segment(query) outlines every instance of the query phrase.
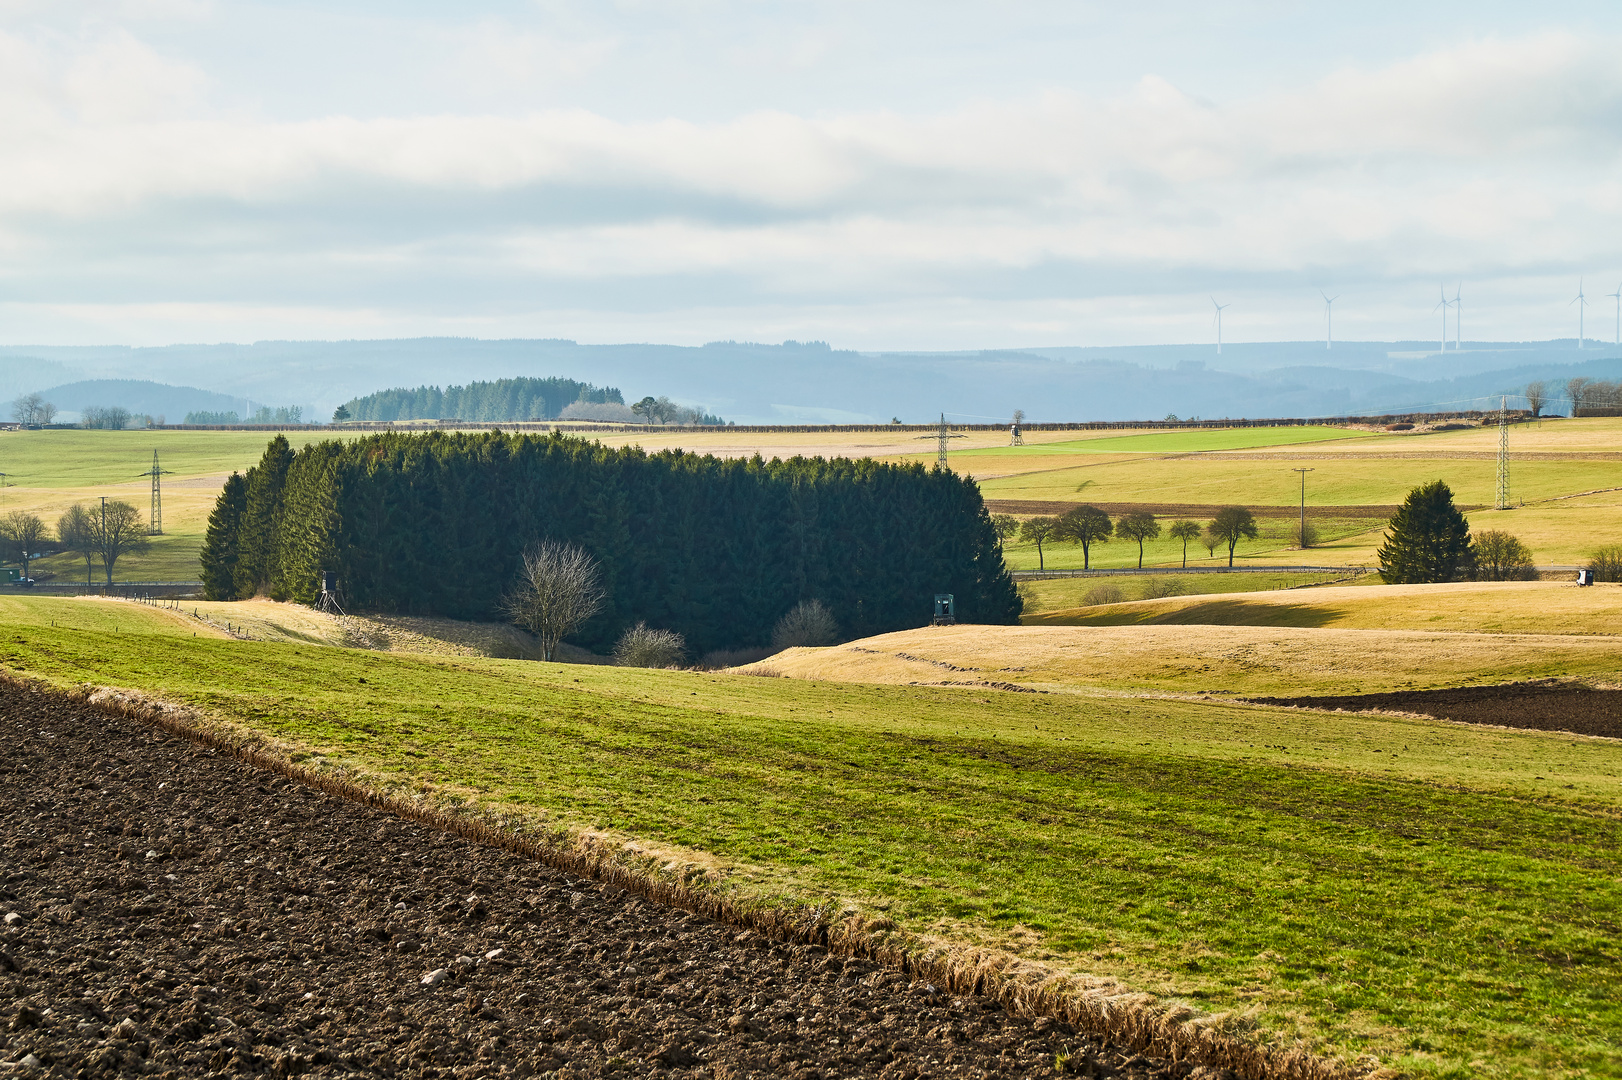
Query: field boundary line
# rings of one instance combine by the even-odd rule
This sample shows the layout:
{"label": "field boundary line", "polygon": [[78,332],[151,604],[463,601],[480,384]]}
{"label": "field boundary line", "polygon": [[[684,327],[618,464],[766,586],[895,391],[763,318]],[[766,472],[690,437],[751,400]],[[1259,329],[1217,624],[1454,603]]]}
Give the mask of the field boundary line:
{"label": "field boundary line", "polygon": [[661,874],[656,858],[627,862],[628,852],[589,834],[524,833],[512,819],[451,809],[385,792],[356,779],[300,764],[262,742],[230,730],[197,710],[134,691],[83,683],[70,689],[0,668],[0,681],[27,692],[51,695],[138,723],[320,792],[525,858],[787,944],[822,949],[879,963],[958,994],[977,994],[992,998],[1019,1015],[1054,1018],[1119,1046],[1169,1060],[1231,1069],[1247,1080],[1394,1080],[1397,1074],[1368,1057],[1351,1064],[1296,1046],[1267,1045],[1264,1034],[1233,1014],[1202,1014],[1184,1002],[1163,1001],[1106,977],[1088,979],[992,949],[953,943],[899,930],[889,919],[869,919],[832,901],[777,906],[719,895],[688,867]]}

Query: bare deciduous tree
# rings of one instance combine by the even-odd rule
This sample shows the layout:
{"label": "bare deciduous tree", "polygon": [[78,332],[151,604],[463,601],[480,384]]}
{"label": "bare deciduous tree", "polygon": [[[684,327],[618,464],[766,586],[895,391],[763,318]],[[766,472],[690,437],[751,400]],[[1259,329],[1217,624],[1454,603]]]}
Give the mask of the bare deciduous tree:
{"label": "bare deciduous tree", "polygon": [[59,545],[62,550],[81,555],[86,561],[87,586],[92,582],[93,558],[97,550],[94,530],[89,513],[82,504],[75,504],[61,515],[57,528]]}
{"label": "bare deciduous tree", "polygon": [[1608,545],[1597,549],[1591,556],[1586,568],[1593,573],[1595,581],[1612,582],[1622,582],[1622,545]]}
{"label": "bare deciduous tree", "polygon": [[1051,516],[1039,516],[1026,519],[1021,526],[1019,535],[1021,540],[1032,543],[1036,546],[1039,558],[1039,570],[1045,569],[1044,553],[1043,548],[1044,544],[1054,539],[1059,519]]}
{"label": "bare deciduous tree", "polygon": [[0,522],[0,540],[3,540],[9,554],[21,563],[23,579],[29,578],[29,561],[39,555],[39,548],[49,536],[50,530],[37,515],[21,510],[8,513]]}
{"label": "bare deciduous tree", "polygon": [[114,568],[117,561],[123,554],[144,552],[150,545],[149,535],[141,519],[141,511],[132,504],[119,500],[110,500],[88,513],[91,528],[93,548],[102,561],[107,585],[111,585]]}
{"label": "bare deciduous tree", "polygon": [[772,633],[772,646],[778,650],[794,647],[818,647],[834,644],[838,638],[838,626],[831,612],[818,599],[800,602],[779,620]]}
{"label": "bare deciduous tree", "polygon": [[1494,581],[1531,580],[1536,578],[1530,550],[1515,536],[1499,530],[1486,530],[1474,535],[1471,542],[1475,555],[1476,576],[1479,580]]}
{"label": "bare deciduous tree", "polygon": [[1137,543],[1139,548],[1138,568],[1142,569],[1144,546],[1145,541],[1157,538],[1161,535],[1161,527],[1151,512],[1139,511],[1124,516],[1116,523],[1115,532],[1118,537]]}
{"label": "bare deciduous tree", "polygon": [[1198,540],[1201,535],[1201,526],[1196,522],[1187,519],[1174,522],[1167,533],[1172,539],[1181,540],[1183,544],[1183,550],[1182,565],[1186,568],[1188,540]]}
{"label": "bare deciduous tree", "polygon": [[617,666],[651,668],[668,668],[680,663],[687,651],[684,636],[674,631],[647,627],[641,620],[622,634],[614,649],[614,656]]}
{"label": "bare deciduous tree", "polygon": [[1208,527],[1208,534],[1220,544],[1225,543],[1228,548],[1228,566],[1232,567],[1236,545],[1243,539],[1256,539],[1259,535],[1259,531],[1255,523],[1253,514],[1247,508],[1240,506],[1228,506],[1220,509]]}
{"label": "bare deciduous tree", "polygon": [[1523,392],[1533,418],[1538,418],[1546,402],[1546,387],[1544,382],[1539,380],[1528,383]]}
{"label": "bare deciduous tree", "polygon": [[41,394],[35,392],[20,397],[13,403],[12,412],[13,419],[25,426],[41,426],[51,423],[57,410],[53,404],[45,400]]}
{"label": "bare deciduous tree", "polygon": [[1020,521],[1012,515],[1006,514],[998,514],[991,517],[992,525],[1000,545],[1019,533],[1020,527]]}
{"label": "bare deciduous tree", "polygon": [[1590,389],[1593,380],[1585,377],[1574,377],[1566,381],[1565,389],[1571,405],[1571,415],[1575,416],[1578,410],[1588,404]]}
{"label": "bare deciduous tree", "polygon": [[1106,513],[1091,505],[1084,504],[1073,508],[1059,517],[1054,538],[1081,545],[1084,555],[1084,569],[1090,569],[1090,548],[1095,545],[1107,543],[1115,528],[1114,524]]}
{"label": "bare deciduous tree", "polygon": [[601,609],[606,596],[597,562],[584,550],[572,544],[548,540],[537,542],[524,552],[517,585],[501,600],[502,609],[518,624],[532,631],[540,640],[544,660],[553,661],[557,646],[565,636],[583,624]]}

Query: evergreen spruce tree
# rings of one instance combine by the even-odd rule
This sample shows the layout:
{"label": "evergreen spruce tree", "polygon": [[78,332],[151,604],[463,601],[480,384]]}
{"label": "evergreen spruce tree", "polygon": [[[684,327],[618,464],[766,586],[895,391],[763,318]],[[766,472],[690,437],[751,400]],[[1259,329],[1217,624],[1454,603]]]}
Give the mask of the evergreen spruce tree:
{"label": "evergreen spruce tree", "polygon": [[247,504],[247,482],[241,474],[233,472],[229,477],[210,517],[201,554],[201,575],[206,599],[215,601],[236,599],[235,584],[235,569],[238,561],[241,524]]}
{"label": "evergreen spruce tree", "polygon": [[1410,491],[1404,503],[1392,518],[1385,542],[1378,552],[1381,579],[1387,583],[1433,583],[1450,581],[1473,568],[1473,556],[1468,525],[1462,513],[1455,507],[1451,490],[1443,481],[1437,480]]}
{"label": "evergreen spruce tree", "polygon": [[275,573],[280,530],[283,488],[294,455],[285,436],[278,434],[269,444],[260,464],[249,470],[246,479],[246,497],[238,547],[238,559],[233,572],[233,592],[238,599],[251,597],[268,588]]}

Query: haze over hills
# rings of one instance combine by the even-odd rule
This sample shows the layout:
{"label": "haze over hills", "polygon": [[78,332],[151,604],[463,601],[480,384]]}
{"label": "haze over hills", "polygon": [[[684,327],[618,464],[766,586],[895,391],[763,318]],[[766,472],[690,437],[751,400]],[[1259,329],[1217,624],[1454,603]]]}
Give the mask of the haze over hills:
{"label": "haze over hills", "polygon": [[[737,424],[924,422],[943,412],[958,421],[1000,421],[1021,407],[1032,421],[1159,419],[1167,415],[1208,418],[1324,416],[1497,407],[1499,395],[1515,396],[1530,379],[1622,378],[1622,359],[1614,347],[1563,341],[1520,343],[1474,342],[1440,352],[1435,342],[1344,342],[1327,351],[1322,342],[1228,343],[1219,356],[1210,344],[1115,347],[1043,347],[965,352],[859,352],[813,343],[714,343],[699,347],[648,344],[592,345],[556,340],[421,339],[126,347],[0,347],[0,381],[11,397],[37,389],[63,394],[59,409],[124,402],[88,400],[97,393],[141,398],[141,412],[165,413],[172,423],[193,408],[238,409],[246,416],[248,404],[302,405],[307,416],[325,419],[339,403],[380,390],[526,376],[560,376],[622,388],[628,401],[655,394],[706,408]],[[118,388],[101,380],[141,380]],[[1557,393],[1548,407],[1564,407]]]}

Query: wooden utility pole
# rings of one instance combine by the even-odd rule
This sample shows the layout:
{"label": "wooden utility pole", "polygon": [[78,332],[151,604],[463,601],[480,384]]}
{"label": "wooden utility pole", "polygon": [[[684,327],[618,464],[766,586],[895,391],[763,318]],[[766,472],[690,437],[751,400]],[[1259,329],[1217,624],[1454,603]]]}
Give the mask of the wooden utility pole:
{"label": "wooden utility pole", "polygon": [[1301,547],[1304,551],[1309,546],[1306,525],[1304,503],[1304,496],[1305,474],[1316,470],[1312,468],[1296,468],[1291,470],[1301,474],[1300,528],[1299,538]]}

